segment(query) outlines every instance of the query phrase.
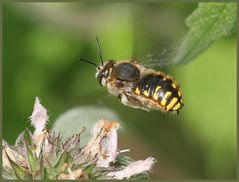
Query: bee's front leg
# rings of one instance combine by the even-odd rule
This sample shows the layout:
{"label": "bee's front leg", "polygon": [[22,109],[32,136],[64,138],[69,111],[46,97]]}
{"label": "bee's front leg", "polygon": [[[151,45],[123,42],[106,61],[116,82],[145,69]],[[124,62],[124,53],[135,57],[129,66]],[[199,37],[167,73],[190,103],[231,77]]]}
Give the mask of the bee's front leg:
{"label": "bee's front leg", "polygon": [[144,106],[142,102],[136,98],[134,97],[128,92],[123,91],[122,93],[121,91],[121,95],[120,93],[118,97],[120,99],[121,103],[127,106],[135,108],[139,108],[145,110],[149,112],[150,110]]}

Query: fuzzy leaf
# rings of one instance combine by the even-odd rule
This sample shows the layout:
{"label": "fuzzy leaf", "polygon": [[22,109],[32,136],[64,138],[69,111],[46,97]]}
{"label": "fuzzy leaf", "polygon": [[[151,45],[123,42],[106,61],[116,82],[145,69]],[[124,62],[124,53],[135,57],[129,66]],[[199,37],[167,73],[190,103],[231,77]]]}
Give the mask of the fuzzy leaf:
{"label": "fuzzy leaf", "polygon": [[207,48],[211,44],[216,40],[220,38],[225,35],[229,35],[233,31],[235,31],[236,23],[236,3],[199,3],[198,7],[186,20],[186,24],[189,28],[188,32],[183,39],[172,61],[175,64],[181,63],[185,63],[190,61],[197,56]]}

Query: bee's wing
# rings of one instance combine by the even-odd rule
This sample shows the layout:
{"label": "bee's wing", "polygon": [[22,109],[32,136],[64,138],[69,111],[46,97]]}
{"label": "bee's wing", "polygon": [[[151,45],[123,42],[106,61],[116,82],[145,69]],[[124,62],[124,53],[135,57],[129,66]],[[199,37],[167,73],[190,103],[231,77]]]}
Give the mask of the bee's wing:
{"label": "bee's wing", "polygon": [[175,65],[174,58],[174,56],[176,52],[176,47],[168,45],[159,50],[158,50],[153,53],[148,55],[144,58],[138,61],[146,67],[154,68],[155,69],[165,67],[172,65]]}

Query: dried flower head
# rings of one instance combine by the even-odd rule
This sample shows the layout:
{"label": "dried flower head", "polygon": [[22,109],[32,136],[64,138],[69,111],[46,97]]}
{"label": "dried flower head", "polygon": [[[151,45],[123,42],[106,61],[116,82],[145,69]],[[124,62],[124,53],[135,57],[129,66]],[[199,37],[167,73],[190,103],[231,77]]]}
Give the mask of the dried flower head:
{"label": "dried flower head", "polygon": [[14,146],[11,146],[3,140],[2,159],[3,178],[8,179],[142,179],[148,178],[148,170],[149,172],[156,160],[151,157],[144,160],[135,161],[120,154],[125,151],[118,152],[117,140],[118,141],[117,131],[119,127],[119,123],[115,121],[100,120],[92,127],[92,137],[85,146],[81,146],[80,141],[82,132],[84,132],[84,127],[81,132],[74,135],[63,142],[62,137],[59,135],[49,133],[46,129],[46,124],[48,120],[47,110],[41,105],[38,97],[36,97],[33,112],[30,118],[32,124],[35,129],[33,133],[27,129],[22,133],[19,136]]}

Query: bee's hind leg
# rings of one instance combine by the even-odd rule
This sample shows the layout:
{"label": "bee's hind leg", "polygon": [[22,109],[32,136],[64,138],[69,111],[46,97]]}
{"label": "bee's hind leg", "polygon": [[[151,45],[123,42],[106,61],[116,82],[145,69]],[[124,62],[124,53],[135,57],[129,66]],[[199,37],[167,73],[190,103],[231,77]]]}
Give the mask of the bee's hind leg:
{"label": "bee's hind leg", "polygon": [[149,112],[150,110],[148,108],[144,107],[142,103],[136,98],[131,95],[129,95],[131,94],[127,92],[123,92],[117,97],[120,99],[121,103],[127,106],[135,108],[139,108]]}

